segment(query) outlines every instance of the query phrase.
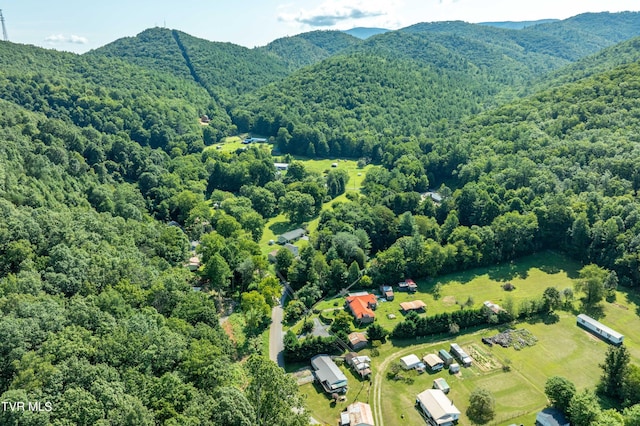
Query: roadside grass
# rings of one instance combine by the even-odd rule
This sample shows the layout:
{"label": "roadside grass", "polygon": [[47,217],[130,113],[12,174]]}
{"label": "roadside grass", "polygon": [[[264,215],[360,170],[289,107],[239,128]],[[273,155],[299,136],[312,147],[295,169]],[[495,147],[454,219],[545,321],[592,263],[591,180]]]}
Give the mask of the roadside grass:
{"label": "roadside grass", "polygon": [[[444,377],[451,387],[450,398],[462,413],[460,424],[472,424],[465,414],[471,392],[478,387],[486,387],[496,397],[496,418],[488,425],[532,424],[538,411],[547,405],[544,387],[547,378],[556,375],[563,376],[574,382],[578,389],[595,388],[601,374],[600,364],[604,359],[608,344],[575,325],[575,315],[581,310],[577,299],[572,310],[557,312],[557,320],[550,322],[548,317],[540,316],[513,324],[513,328],[523,328],[531,332],[538,340],[534,346],[521,349],[484,346],[480,340],[502,331],[507,326],[478,328],[464,331],[455,336],[442,335],[402,340],[389,340],[377,348],[378,356],[372,356],[370,347],[359,352],[371,356],[374,375],[380,375],[381,395],[379,410],[386,425],[425,424],[415,406],[415,395],[432,386],[434,378]],[[477,308],[485,299],[501,305],[509,296],[517,307],[521,300],[540,297],[545,288],[553,285],[560,290],[572,286],[580,265],[557,253],[542,252],[505,265],[468,271],[419,282],[419,291],[415,296],[396,292],[396,300],[380,304],[376,312],[377,321],[390,330],[403,318],[396,308],[401,300],[422,299],[428,306],[426,315],[460,309],[451,298],[464,302],[471,295]],[[413,382],[389,380],[379,367],[386,360],[397,361],[403,356],[414,352],[419,357],[448,348],[453,340],[469,350],[478,350],[493,366],[489,369],[482,369],[477,365],[464,369],[460,375],[451,375],[447,372],[418,374],[414,372],[402,372],[404,376],[412,378]],[[634,363],[640,363],[640,298],[620,290],[613,303],[601,302],[602,314],[599,320],[625,335],[625,342]],[[318,409],[322,411],[322,420],[334,423],[343,407],[330,407],[330,400],[309,399],[309,407],[314,415]],[[335,310],[335,302],[342,306],[344,298],[320,302],[315,309]],[[500,285],[509,281],[517,288],[510,292],[504,291]],[[440,297],[435,299],[430,291],[436,284],[440,284]],[[384,309],[396,314],[397,320],[387,320]],[[507,373],[502,370],[503,364],[511,368]],[[351,389],[346,397],[352,402]],[[376,405],[372,396],[370,404]],[[368,402],[359,396],[360,401]]]}

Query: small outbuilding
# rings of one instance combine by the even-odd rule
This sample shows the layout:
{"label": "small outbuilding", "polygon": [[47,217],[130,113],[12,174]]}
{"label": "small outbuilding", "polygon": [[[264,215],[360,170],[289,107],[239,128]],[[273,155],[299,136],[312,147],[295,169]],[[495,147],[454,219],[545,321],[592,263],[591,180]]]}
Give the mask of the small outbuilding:
{"label": "small outbuilding", "polygon": [[454,362],[454,358],[453,357],[450,353],[443,349],[440,349],[438,353],[439,359],[440,357],[443,361],[446,368]]}
{"label": "small outbuilding", "polygon": [[449,365],[449,373],[451,374],[455,374],[459,372],[460,372],[460,365],[457,363],[451,363],[453,364]]}
{"label": "small outbuilding", "polygon": [[471,366],[472,362],[472,358],[457,344],[453,342],[450,346],[450,351],[452,355],[460,361],[463,365],[463,366],[467,367]]}
{"label": "small outbuilding", "polygon": [[404,302],[400,303],[400,305],[401,309],[405,312],[414,311],[424,311],[426,308],[426,304],[421,300],[415,300],[413,301]]}
{"label": "small outbuilding", "polygon": [[383,285],[380,288],[381,293],[384,298],[389,301],[393,301],[394,299],[394,294],[392,286]]}
{"label": "small outbuilding", "polygon": [[367,337],[364,333],[360,332],[353,332],[348,335],[349,342],[349,346],[355,351],[357,351],[364,348],[368,345],[368,341]]}
{"label": "small outbuilding", "polygon": [[441,358],[434,354],[429,354],[423,357],[423,362],[428,366],[431,371],[439,371],[443,369],[444,367],[444,362]]}
{"label": "small outbuilding", "polygon": [[347,407],[345,411],[341,413],[340,426],[374,426],[373,414],[370,405],[362,402],[355,402]]}
{"label": "small outbuilding", "polygon": [[421,360],[419,359],[417,355],[413,354],[400,358],[400,362],[403,368],[403,369],[408,370],[417,368],[422,364],[423,364]]}
{"label": "small outbuilding", "polygon": [[536,426],[569,426],[570,424],[564,415],[560,410],[551,407],[543,410],[536,415]]}
{"label": "small outbuilding", "polygon": [[408,278],[403,281],[398,283],[398,289],[399,291],[403,291],[413,293],[417,291],[417,284],[411,279]]}
{"label": "small outbuilding", "polygon": [[448,394],[450,390],[450,387],[444,378],[436,378],[438,379],[434,379],[432,388],[435,389],[441,390],[443,393]]}

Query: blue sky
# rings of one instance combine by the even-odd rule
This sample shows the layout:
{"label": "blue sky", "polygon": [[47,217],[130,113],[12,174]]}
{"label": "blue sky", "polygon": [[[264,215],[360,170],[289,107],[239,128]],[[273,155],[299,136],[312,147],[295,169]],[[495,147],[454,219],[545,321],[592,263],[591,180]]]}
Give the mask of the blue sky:
{"label": "blue sky", "polygon": [[195,36],[214,41],[227,41],[249,47],[262,46],[277,38],[318,29],[347,29],[360,26],[396,29],[416,23],[449,20],[463,20],[468,22],[533,20],[547,18],[563,19],[585,12],[640,10],[640,0],[374,0],[312,0],[298,1],[276,0],[196,0],[112,0],[102,1],[78,0],[0,0],[0,8],[3,12],[10,41],[81,53],[101,46],[122,37],[135,35],[147,28],[161,26],[180,30]]}

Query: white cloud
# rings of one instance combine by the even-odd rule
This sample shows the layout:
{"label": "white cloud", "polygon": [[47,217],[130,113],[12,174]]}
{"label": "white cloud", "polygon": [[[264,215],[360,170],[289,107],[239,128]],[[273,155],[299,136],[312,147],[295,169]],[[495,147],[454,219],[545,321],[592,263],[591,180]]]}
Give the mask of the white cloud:
{"label": "white cloud", "polygon": [[284,22],[305,27],[318,28],[330,28],[338,26],[342,27],[387,25],[397,21],[395,16],[397,10],[401,5],[400,1],[393,2],[386,0],[325,0],[315,8],[292,10],[292,5],[282,6],[277,20]]}
{"label": "white cloud", "polygon": [[85,37],[72,34],[71,35],[59,34],[54,34],[49,36],[44,39],[45,43],[52,45],[65,44],[86,44],[90,41]]}

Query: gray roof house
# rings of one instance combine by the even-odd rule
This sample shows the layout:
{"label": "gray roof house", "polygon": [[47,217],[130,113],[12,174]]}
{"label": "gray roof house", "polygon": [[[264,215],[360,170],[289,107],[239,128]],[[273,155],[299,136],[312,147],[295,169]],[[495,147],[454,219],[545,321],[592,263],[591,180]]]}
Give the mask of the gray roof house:
{"label": "gray roof house", "polygon": [[333,361],[329,355],[321,354],[322,355],[317,355],[311,359],[311,364],[314,370],[314,375],[321,384],[327,393],[346,393],[347,387],[347,378],[337,365]]}
{"label": "gray roof house", "polygon": [[570,424],[566,419],[562,412],[554,408],[546,408],[538,413],[536,417],[536,426],[569,426]]}
{"label": "gray roof house", "polygon": [[298,228],[291,231],[282,234],[277,237],[278,244],[283,244],[292,242],[297,240],[304,236],[306,232],[303,228]]}

